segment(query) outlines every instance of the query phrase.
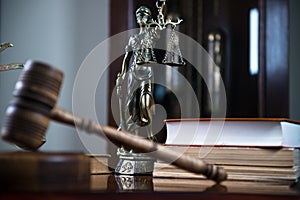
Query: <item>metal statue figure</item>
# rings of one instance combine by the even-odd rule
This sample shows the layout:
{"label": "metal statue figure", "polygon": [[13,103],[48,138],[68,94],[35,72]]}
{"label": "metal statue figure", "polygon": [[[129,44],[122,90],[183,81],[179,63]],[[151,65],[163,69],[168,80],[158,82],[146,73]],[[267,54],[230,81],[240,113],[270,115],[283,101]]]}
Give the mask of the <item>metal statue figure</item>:
{"label": "metal statue figure", "polygon": [[[125,55],[123,59],[121,72],[118,75],[116,81],[117,94],[119,99],[119,105],[120,119],[119,130],[123,130],[140,136],[145,137],[154,142],[157,141],[152,130],[152,117],[154,113],[153,82],[153,67],[157,62],[154,50],[156,42],[159,40],[161,31],[170,26],[174,29],[182,20],[178,19],[175,23],[170,19],[165,19],[166,4],[164,0],[159,0],[156,5],[158,10],[157,21],[152,18],[151,10],[148,7],[144,6],[139,7],[136,11],[136,19],[139,26],[139,32],[131,36],[125,49]],[[152,173],[155,160],[145,154],[135,152],[130,149],[125,149],[125,146],[118,149],[119,162],[114,172],[121,174],[143,174]],[[173,59],[174,53],[169,51],[179,50],[179,44],[176,35],[173,35],[171,39],[172,44],[168,46],[167,51],[168,55],[164,61],[167,64],[176,64],[177,66],[183,63],[174,63],[179,59]]]}
{"label": "metal statue figure", "polygon": [[[138,134],[139,128],[142,127],[149,126],[147,129],[149,138],[154,139],[151,128],[152,114],[151,108],[154,104],[152,82],[153,71],[150,65],[157,62],[153,49],[156,40],[159,39],[159,31],[155,28],[150,28],[146,26],[152,19],[151,13],[150,9],[142,5],[136,12],[136,18],[140,28],[139,32],[130,37],[128,44],[125,49],[125,54],[122,65],[122,70],[118,75],[116,83],[120,109],[120,124],[119,129]],[[127,79],[127,85],[124,86],[124,80]]]}

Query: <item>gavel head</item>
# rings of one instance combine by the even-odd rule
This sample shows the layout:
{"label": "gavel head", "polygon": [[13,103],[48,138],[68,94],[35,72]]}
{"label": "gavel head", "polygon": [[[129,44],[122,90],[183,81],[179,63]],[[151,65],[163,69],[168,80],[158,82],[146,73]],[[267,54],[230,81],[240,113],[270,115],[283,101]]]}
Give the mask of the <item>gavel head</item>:
{"label": "gavel head", "polygon": [[27,61],[21,75],[15,86],[13,94],[14,97],[7,108],[1,132],[2,139],[11,143],[13,143],[24,149],[31,150],[36,150],[45,143],[45,134],[49,124],[51,111],[54,107],[57,101],[64,74],[59,70],[44,63],[33,61]]}

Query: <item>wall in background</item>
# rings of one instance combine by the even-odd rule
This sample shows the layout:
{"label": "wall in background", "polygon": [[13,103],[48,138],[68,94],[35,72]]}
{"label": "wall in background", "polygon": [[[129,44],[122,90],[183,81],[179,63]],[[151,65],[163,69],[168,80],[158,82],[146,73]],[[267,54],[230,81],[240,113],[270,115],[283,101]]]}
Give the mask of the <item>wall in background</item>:
{"label": "wall in background", "polygon": [[[0,54],[0,64],[15,62],[24,62],[29,59],[38,60],[48,63],[62,70],[65,74],[63,85],[59,99],[58,106],[70,111],[72,110],[72,93],[74,80],[78,69],[85,58],[93,48],[108,37],[109,9],[109,0],[91,0],[87,1],[77,0],[28,0],[24,1],[16,0],[0,0],[1,15],[0,16],[0,41],[14,43],[14,47],[6,50]],[[51,122],[47,134],[47,143],[40,149],[52,151],[85,151],[85,147],[80,140],[76,131],[74,128]],[[0,123],[2,125],[6,107],[8,103],[12,98],[12,94],[14,86],[19,76],[20,71],[9,71],[0,73]],[[98,120],[102,123],[106,123],[107,104],[106,95],[102,95],[101,97],[97,97],[101,103],[98,108],[101,113]],[[107,81],[103,81],[97,89],[97,94],[107,94]],[[13,150],[17,148],[12,145],[8,144],[0,140],[0,151]],[[106,144],[104,140],[101,140],[100,148],[98,153],[102,153],[106,151]]]}
{"label": "wall in background", "polygon": [[300,20],[299,22],[300,16],[299,10],[300,8],[300,1],[298,0],[290,0],[290,8],[289,6],[290,12],[290,55],[289,53],[290,59],[289,57],[290,62],[289,67],[290,65],[290,118],[300,120],[300,88],[299,90],[300,82],[300,61],[299,57],[300,47]]}

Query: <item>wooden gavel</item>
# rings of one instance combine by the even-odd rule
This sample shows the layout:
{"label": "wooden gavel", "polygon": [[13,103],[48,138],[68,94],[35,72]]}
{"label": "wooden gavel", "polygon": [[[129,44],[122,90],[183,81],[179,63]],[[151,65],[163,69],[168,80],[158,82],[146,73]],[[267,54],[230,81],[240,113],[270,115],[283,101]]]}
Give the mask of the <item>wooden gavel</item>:
{"label": "wooden gavel", "polygon": [[102,136],[104,135],[117,145],[132,149],[136,152],[149,153],[155,158],[169,162],[181,168],[195,173],[199,173],[217,182],[221,182],[227,179],[227,175],[223,168],[207,163],[199,159],[185,155],[169,149],[162,145],[124,131],[119,131],[112,127],[100,125],[93,121],[78,117],[59,108],[55,107],[58,97],[63,78],[63,73],[59,70],[47,64],[35,61],[27,61],[22,73],[17,82],[13,93],[14,97],[7,109],[1,133],[3,139],[16,145],[24,149],[36,151],[45,141],[45,134],[51,119],[66,124],[78,127],[88,133],[94,133]]}

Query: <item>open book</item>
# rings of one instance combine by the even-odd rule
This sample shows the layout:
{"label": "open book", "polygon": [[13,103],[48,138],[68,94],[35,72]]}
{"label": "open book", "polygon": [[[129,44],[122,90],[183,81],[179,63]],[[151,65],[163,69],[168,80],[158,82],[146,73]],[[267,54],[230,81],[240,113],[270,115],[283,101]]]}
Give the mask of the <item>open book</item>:
{"label": "open book", "polygon": [[200,118],[194,119],[170,119],[166,120],[167,132],[167,136],[166,145],[197,145],[220,146],[236,146],[259,147],[300,147],[300,121],[293,120],[282,118],[218,118],[216,119]]}

